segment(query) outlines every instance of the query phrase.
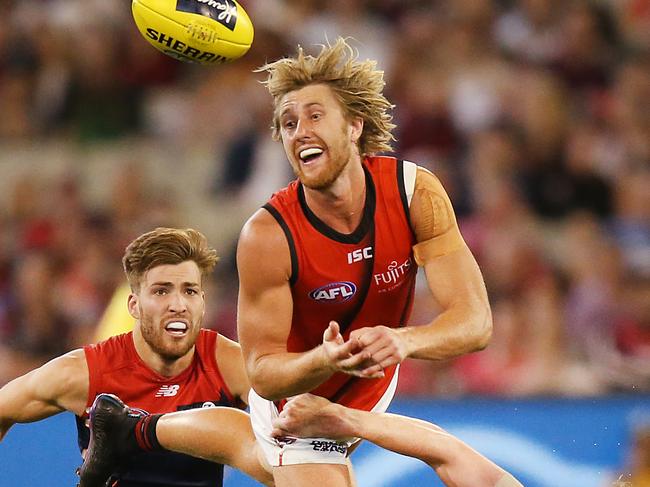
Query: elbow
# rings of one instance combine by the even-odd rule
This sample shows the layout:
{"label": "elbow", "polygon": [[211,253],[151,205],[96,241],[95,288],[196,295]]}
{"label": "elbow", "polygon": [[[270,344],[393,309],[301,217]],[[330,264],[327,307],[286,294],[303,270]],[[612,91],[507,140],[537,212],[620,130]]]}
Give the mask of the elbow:
{"label": "elbow", "polygon": [[485,305],[477,314],[477,319],[475,320],[475,324],[472,335],[473,351],[481,351],[487,347],[492,337],[493,327],[492,315],[490,310],[489,305]]}
{"label": "elbow", "polygon": [[277,401],[283,399],[284,397],[278,389],[274,387],[272,381],[260,380],[254,380],[251,376],[251,386],[255,393],[264,399],[271,401]]}
{"label": "elbow", "polygon": [[476,338],[477,343],[476,346],[476,350],[482,350],[487,347],[490,342],[492,338],[492,313],[490,310],[490,306],[486,305],[481,318],[477,327]]}
{"label": "elbow", "polygon": [[252,389],[261,397],[267,400],[274,401],[280,400],[287,396],[282,396],[282,392],[278,387],[278,381],[268,376],[265,372],[262,360],[258,360],[256,364],[252,367],[249,367],[247,371]]}

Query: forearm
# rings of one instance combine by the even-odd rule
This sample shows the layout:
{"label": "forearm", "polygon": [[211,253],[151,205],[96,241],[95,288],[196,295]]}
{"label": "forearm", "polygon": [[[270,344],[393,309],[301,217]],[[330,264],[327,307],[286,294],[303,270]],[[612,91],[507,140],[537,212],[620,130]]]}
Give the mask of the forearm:
{"label": "forearm", "polygon": [[23,376],[10,382],[0,389],[0,442],[4,438],[10,428],[18,422],[27,422],[31,421],[31,415],[29,409],[25,408],[20,396],[21,386],[27,381]]}
{"label": "forearm", "polygon": [[55,359],[40,367],[11,381],[0,389],[0,439],[5,435],[7,431],[13,424],[35,422],[67,410],[82,415],[86,404],[88,385],[88,375],[83,351],[75,351]]}
{"label": "forearm", "polygon": [[279,353],[264,355],[257,359],[253,367],[248,369],[252,387],[259,395],[269,400],[277,400],[286,398],[313,390],[328,379],[335,372],[325,356],[322,345],[309,351],[301,353]]}
{"label": "forearm", "polygon": [[448,448],[453,450],[454,445],[449,434],[437,426],[417,419],[385,413],[377,413],[345,408],[339,405],[333,405],[337,415],[344,426],[340,427],[341,432],[348,436],[360,437],[381,447],[398,453],[420,459],[434,467],[446,462],[451,452],[447,453]]}
{"label": "forearm", "polygon": [[492,319],[488,303],[469,307],[463,306],[451,307],[439,315],[430,323],[420,326],[411,326],[398,329],[397,333],[401,336],[406,346],[408,357],[431,360],[442,360],[452,358],[467,353],[483,349],[488,344],[492,331]]}

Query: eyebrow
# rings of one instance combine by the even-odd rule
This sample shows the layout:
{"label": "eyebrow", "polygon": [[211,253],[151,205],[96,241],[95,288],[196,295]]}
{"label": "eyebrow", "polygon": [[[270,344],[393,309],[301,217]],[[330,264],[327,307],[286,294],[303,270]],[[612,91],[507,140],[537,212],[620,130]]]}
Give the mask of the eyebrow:
{"label": "eyebrow", "polygon": [[[173,287],[174,285],[175,284],[169,281],[158,281],[150,284],[151,287],[157,286],[168,287]],[[187,282],[180,283],[182,287],[198,287],[200,283],[185,281]]]}
{"label": "eyebrow", "polygon": [[[280,111],[279,116],[280,118],[284,116],[291,108],[292,104],[290,104]],[[314,101],[306,104],[305,107],[309,109],[315,105],[318,105],[323,106],[323,103],[318,101]]]}

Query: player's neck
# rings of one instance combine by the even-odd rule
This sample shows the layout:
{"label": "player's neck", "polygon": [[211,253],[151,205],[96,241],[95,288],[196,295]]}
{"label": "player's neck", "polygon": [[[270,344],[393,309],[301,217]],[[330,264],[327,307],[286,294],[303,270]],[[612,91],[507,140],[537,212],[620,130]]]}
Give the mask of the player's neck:
{"label": "player's neck", "polygon": [[365,173],[361,164],[352,160],[331,186],[326,189],[320,190],[305,188],[305,200],[311,211],[322,221],[336,231],[346,234],[352,233],[359,225],[363,216],[366,193]]}
{"label": "player's neck", "polygon": [[140,358],[151,370],[164,377],[175,377],[189,367],[193,359],[195,348],[194,346],[182,357],[175,359],[168,359],[155,352],[146,342],[140,333],[134,329],[133,340],[136,352]]}

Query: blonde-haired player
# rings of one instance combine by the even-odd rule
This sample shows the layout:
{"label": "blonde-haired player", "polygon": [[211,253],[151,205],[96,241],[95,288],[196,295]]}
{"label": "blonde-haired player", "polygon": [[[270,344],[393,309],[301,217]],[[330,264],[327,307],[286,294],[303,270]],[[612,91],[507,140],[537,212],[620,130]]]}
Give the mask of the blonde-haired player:
{"label": "blonde-haired player", "polygon": [[[280,486],[327,484],[331,487],[347,487],[351,483],[345,463],[352,440],[334,445],[325,438],[280,440],[272,437],[272,420],[281,412],[285,399],[308,391],[354,409],[385,411],[396,387],[398,365],[407,358],[435,360],[446,359],[486,347],[491,335],[492,321],[486,290],[477,264],[459,232],[452,205],[440,181],[432,173],[413,163],[377,154],[391,149],[391,104],[383,94],[383,74],[372,60],[361,61],[343,38],[310,57],[300,47],[296,55],[265,64],[259,71],[269,75],[265,83],[274,101],[273,134],[281,142],[297,180],[275,194],[268,203],[251,217],[242,230],[237,255],[240,284],[238,315],[239,337],[253,391],[249,399],[253,429]],[[418,265],[424,267],[428,286],[443,311],[422,327],[407,326]]]}

